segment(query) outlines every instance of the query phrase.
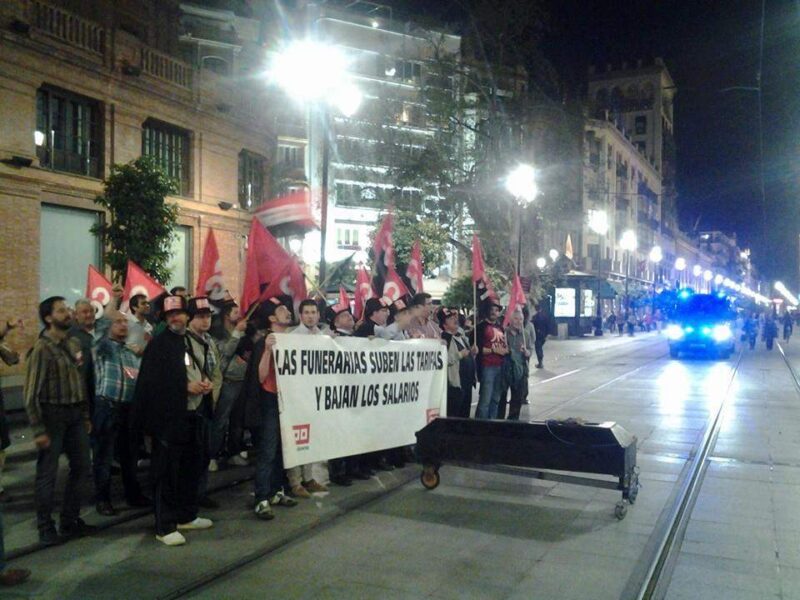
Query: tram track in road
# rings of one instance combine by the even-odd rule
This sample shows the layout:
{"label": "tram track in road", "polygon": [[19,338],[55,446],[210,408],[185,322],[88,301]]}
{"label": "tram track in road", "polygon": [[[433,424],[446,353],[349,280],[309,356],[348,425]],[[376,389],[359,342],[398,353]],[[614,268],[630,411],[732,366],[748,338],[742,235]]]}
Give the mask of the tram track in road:
{"label": "tram track in road", "polygon": [[[734,382],[739,373],[744,354],[743,348],[739,354],[719,403],[709,419],[709,423],[701,441],[690,460],[689,467],[668,510],[667,518],[660,528],[661,533],[656,539],[655,549],[645,567],[645,575],[634,585],[629,585],[623,597],[637,598],[635,600],[660,600],[665,598],[681,547],[685,532],[701,489],[723,421],[723,416],[731,396]],[[795,377],[795,383],[800,391],[800,385]]]}

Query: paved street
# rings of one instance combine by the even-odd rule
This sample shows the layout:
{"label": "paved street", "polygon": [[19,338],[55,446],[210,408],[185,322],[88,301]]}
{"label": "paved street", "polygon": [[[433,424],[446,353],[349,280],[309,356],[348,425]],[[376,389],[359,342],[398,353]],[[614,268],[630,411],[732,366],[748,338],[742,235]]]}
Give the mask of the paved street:
{"label": "paved street", "polygon": [[[642,490],[622,522],[612,513],[618,492],[443,466],[441,486],[428,492],[418,483],[419,468],[411,467],[304,502],[296,509],[280,509],[275,522],[257,522],[248,511],[251,487],[246,483],[219,492],[214,496],[224,507],[212,513],[216,526],[208,532],[191,532],[188,546],[172,550],[155,544],[147,516],[100,531],[97,536],[21,557],[13,564],[33,569],[34,577],[8,597],[69,598],[231,597],[252,598],[484,598],[632,598],[637,594],[688,466],[719,403],[725,401],[722,424],[680,551],[668,598],[800,598],[800,552],[794,542],[799,528],[800,424],[796,387],[779,351],[748,351],[727,361],[669,360],[662,336],[650,335],[547,342],[546,369],[531,373],[531,404],[522,415],[532,419],[578,417],[591,421],[616,420],[638,437]],[[22,541],[32,528],[13,505],[5,510],[12,540]],[[800,347],[785,348],[790,362],[800,369]],[[87,521],[103,522],[89,511]],[[247,473],[219,473],[230,478]]]}

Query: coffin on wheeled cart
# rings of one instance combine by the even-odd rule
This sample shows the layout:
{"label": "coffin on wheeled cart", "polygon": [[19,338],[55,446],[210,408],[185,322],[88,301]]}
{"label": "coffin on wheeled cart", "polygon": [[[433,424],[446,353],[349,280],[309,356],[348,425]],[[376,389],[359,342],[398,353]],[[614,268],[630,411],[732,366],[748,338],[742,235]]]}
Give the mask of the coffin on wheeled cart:
{"label": "coffin on wheeled cart", "polygon": [[[535,422],[449,418],[437,418],[417,433],[417,457],[423,468],[420,481],[428,489],[434,489],[440,482],[439,468],[445,463],[465,467],[622,491],[622,500],[616,504],[615,515],[620,519],[624,518],[628,505],[635,502],[639,487],[636,463],[636,438],[615,422],[585,423],[572,420],[564,421],[551,420]],[[570,475],[562,472],[611,476],[615,479]]]}

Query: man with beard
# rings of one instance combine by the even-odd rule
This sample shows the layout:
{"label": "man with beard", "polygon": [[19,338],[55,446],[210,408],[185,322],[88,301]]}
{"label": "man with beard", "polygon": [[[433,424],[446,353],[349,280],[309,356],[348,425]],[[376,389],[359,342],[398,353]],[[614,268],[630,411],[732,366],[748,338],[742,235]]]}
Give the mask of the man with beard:
{"label": "man with beard", "polygon": [[167,296],[164,301],[164,315],[168,328],[148,344],[143,357],[134,397],[134,427],[150,438],[152,446],[152,473],[154,484],[156,539],[169,546],[185,545],[186,539],[179,530],[209,529],[213,524],[211,520],[198,517],[198,493],[201,473],[206,466],[205,433],[206,424],[202,408],[204,399],[212,390],[213,384],[202,372],[186,333],[188,321],[186,300],[179,296]]}
{"label": "man with beard", "polygon": [[[94,530],[79,517],[81,502],[81,488],[89,468],[89,434],[92,428],[84,378],[80,370],[84,360],[78,341],[67,336],[73,321],[64,297],[55,296],[45,299],[39,306],[39,317],[45,329],[32,348],[27,358],[24,391],[24,403],[38,452],[35,485],[35,501],[40,544],[56,545],[66,538],[84,535]],[[56,531],[52,515],[59,458],[62,452],[68,456],[69,474],[65,489],[60,522],[60,534]]]}

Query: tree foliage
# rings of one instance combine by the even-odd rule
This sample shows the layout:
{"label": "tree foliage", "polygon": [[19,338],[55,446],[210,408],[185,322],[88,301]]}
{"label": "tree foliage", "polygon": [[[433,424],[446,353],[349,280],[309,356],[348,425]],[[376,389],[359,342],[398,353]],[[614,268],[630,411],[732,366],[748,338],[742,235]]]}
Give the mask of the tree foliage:
{"label": "tree foliage", "polygon": [[[426,275],[432,276],[432,270],[443,264],[446,259],[446,253],[450,238],[449,231],[434,219],[408,211],[396,210],[394,214],[394,220],[393,241],[397,265],[407,265],[409,261],[413,244],[416,240],[420,240],[423,264]],[[372,246],[381,221],[385,216],[383,214],[370,234],[370,246]]]}
{"label": "tree foliage", "polygon": [[166,196],[178,192],[177,183],[166,175],[153,158],[143,156],[127,164],[112,166],[110,175],[104,182],[104,194],[95,198],[95,203],[108,210],[111,219],[93,227],[92,232],[99,236],[106,248],[106,259],[111,267],[115,280],[123,280],[126,272],[127,261],[131,260],[160,281],[168,281],[170,276],[168,265],[178,214],[178,206],[166,202]]}

